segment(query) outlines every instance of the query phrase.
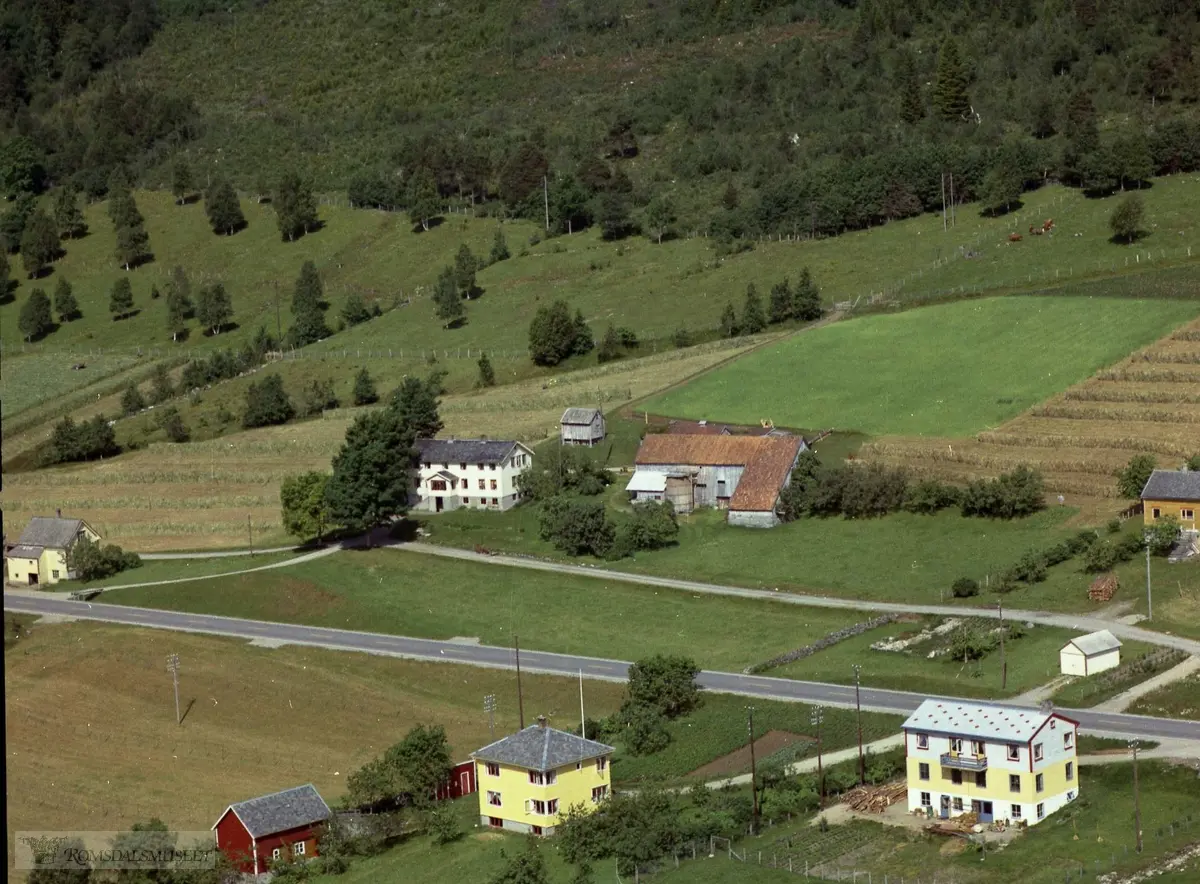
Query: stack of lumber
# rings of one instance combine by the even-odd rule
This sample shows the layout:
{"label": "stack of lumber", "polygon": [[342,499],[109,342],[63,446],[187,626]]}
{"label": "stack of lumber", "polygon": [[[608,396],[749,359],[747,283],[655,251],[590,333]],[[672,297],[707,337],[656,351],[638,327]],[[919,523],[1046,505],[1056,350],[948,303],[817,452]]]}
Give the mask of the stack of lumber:
{"label": "stack of lumber", "polygon": [[1111,600],[1119,587],[1119,582],[1116,574],[1105,574],[1096,578],[1091,585],[1088,591],[1088,598],[1093,601],[1097,601],[1106,602]]}
{"label": "stack of lumber", "polygon": [[870,813],[881,813],[894,803],[907,799],[907,785],[904,781],[880,786],[861,786],[851,790],[843,795],[843,802],[856,811]]}

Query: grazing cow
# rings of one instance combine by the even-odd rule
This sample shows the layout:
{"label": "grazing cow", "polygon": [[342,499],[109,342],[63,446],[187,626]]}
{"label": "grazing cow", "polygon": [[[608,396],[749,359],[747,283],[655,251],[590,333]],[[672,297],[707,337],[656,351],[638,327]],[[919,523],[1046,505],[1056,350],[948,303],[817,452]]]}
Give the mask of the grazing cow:
{"label": "grazing cow", "polygon": [[1049,232],[1055,227],[1054,219],[1050,218],[1043,223],[1042,230],[1045,234]]}
{"label": "grazing cow", "polygon": [[1022,235],[1014,232],[1010,234],[1008,238],[1009,242],[1018,242],[1023,239]]}

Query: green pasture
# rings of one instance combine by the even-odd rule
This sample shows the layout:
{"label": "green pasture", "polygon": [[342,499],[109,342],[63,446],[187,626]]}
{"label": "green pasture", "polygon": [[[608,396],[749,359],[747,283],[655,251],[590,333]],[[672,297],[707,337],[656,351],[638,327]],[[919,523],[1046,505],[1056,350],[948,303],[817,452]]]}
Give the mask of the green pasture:
{"label": "green pasture", "polygon": [[1155,716],[1200,720],[1200,676],[1193,674],[1143,696],[1134,702],[1126,711],[1136,714]]}
{"label": "green pasture", "polygon": [[768,417],[781,425],[833,427],[872,434],[964,436],[994,427],[1200,314],[1200,303],[1194,301],[1118,299],[1047,296],[968,300],[891,315],[868,316],[807,332],[767,346],[645,403],[649,411],[675,416],[747,423]]}

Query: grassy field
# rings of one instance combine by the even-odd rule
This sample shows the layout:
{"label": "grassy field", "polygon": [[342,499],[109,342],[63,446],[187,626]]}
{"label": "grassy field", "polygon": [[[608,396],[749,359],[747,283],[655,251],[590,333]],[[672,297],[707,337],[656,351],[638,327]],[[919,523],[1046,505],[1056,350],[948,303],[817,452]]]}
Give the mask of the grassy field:
{"label": "grassy field", "polygon": [[[481,707],[484,694],[497,694],[497,730],[515,729],[517,722],[516,684],[510,673],[298,648],[268,650],[213,637],[83,623],[38,625],[6,651],[5,692],[7,707],[7,798],[10,829],[112,829],[157,816],[179,829],[206,830],[229,803],[311,780],[331,804],[342,796],[346,775],[422,722],[444,725],[457,758],[489,742],[488,719]],[[527,676],[523,684],[526,707],[566,718],[578,716],[578,686],[574,680]],[[589,709],[601,715],[617,708],[623,686],[596,682],[587,686]],[[188,710],[182,728],[175,725],[170,681],[163,664],[169,652],[181,655],[181,705]]]}
{"label": "grassy field", "polygon": [[295,558],[299,554],[294,552],[284,552],[231,557],[158,560],[144,560],[140,568],[124,571],[107,578],[85,582],[76,580],[62,582],[51,587],[54,591],[65,591],[83,588],[92,588],[175,580],[189,580],[202,577],[209,578],[233,572],[264,567]]}
{"label": "grassy field", "polygon": [[[107,538],[139,551],[246,546],[246,517],[251,517],[255,542],[265,546],[288,543],[280,525],[279,486],[285,475],[307,469],[326,470],[357,410],[344,409],[304,423],[237,432],[224,437],[176,445],[163,443],[100,462],[5,475],[3,494],[7,530],[17,533],[30,517],[60,509],[87,520]],[[557,421],[567,405],[604,401],[606,410],[661,389],[734,356],[754,341],[722,342],[569,372],[548,381],[534,380],[443,398],[441,410],[447,433],[463,436],[485,435],[535,441],[557,434]],[[192,423],[222,407],[237,408],[234,387],[214,387],[212,399],[182,409]],[[34,445],[50,432],[46,425],[5,440],[5,448]],[[106,402],[97,402],[73,413],[79,418],[104,409]],[[118,435],[126,434],[125,425],[148,417],[117,422]],[[113,407],[118,395],[105,400]]]}
{"label": "grassy field", "polygon": [[[1060,297],[975,299],[892,315],[873,316],[840,323],[779,342],[646,403],[649,411],[683,417],[753,423],[768,417],[782,425],[855,429],[869,434],[963,436],[993,427],[1200,314],[1198,302]],[[780,395],[777,384],[778,378],[794,378],[793,395]]]}
{"label": "grassy field", "polygon": [[1132,704],[1127,711],[1131,713],[1155,716],[1200,720],[1200,676],[1194,674],[1141,697]]}
{"label": "grassy field", "polygon": [[469,637],[491,645],[511,645],[514,630],[524,646],[533,649],[634,660],[651,652],[692,655],[704,668],[737,669],[808,642],[853,621],[855,613],[765,606],[759,602],[720,598],[691,598],[687,593],[442,559],[394,550],[344,552],[308,563],[220,580],[116,591],[104,595],[109,602],[437,638]]}
{"label": "grassy field", "polygon": [[970,439],[892,439],[873,442],[862,451],[862,457],[905,465],[914,472],[959,481],[1009,470],[1020,462],[1042,469],[1049,489],[1076,501],[1082,496],[1108,499],[1110,511],[1121,507],[1112,473],[1139,452],[1154,455],[1163,466],[1173,465],[1200,449],[1200,322],[1192,322],[1006,423]]}
{"label": "grassy field", "polygon": [[[688,716],[671,722],[667,727],[673,740],[666,750],[640,758],[624,753],[618,741],[612,776],[624,782],[673,780],[683,778],[714,759],[727,755],[747,745],[747,698],[730,695],[706,694],[701,707]],[[816,755],[816,732],[811,722],[812,706],[755,699],[753,703],[756,740],[771,731],[784,731],[806,738],[773,754],[758,748],[757,762],[761,764],[774,760],[791,761]],[[831,752],[855,745],[857,738],[854,710],[827,708],[823,712],[822,751]],[[901,716],[864,712],[862,719],[864,742],[896,735],[903,720]],[[748,756],[740,765],[729,765],[721,774],[704,777],[708,781],[750,772]]]}
{"label": "grassy field", "polygon": [[[871,649],[873,644],[916,634],[924,627],[937,626],[943,618],[927,618],[918,623],[898,622],[866,632],[804,659],[770,671],[769,675],[816,681],[850,684],[854,681],[853,664],[862,665],[862,680],[873,686],[928,693],[947,693],[958,696],[986,698],[1012,697],[1047,683],[1060,675],[1058,652],[1076,633],[1069,630],[1038,626],[1026,629],[1026,635],[1006,642],[1007,681],[1005,686],[999,650],[994,650],[981,660],[968,662],[943,655],[927,660],[927,654],[941,643],[937,641],[923,642],[906,651],[886,651]],[[1127,657],[1153,648],[1129,641],[1123,649]],[[1074,706],[1075,702],[1056,695],[1055,702],[1061,706]]]}

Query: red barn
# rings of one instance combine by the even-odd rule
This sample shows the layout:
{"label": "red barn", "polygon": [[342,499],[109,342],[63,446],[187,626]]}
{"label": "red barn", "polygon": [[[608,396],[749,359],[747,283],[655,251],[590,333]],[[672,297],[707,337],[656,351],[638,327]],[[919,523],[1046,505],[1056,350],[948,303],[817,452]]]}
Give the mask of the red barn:
{"label": "red barn", "polygon": [[213,826],[218,849],[242,872],[257,874],[268,871],[272,862],[280,860],[301,859],[318,855],[318,841],[331,815],[330,809],[312,785],[310,784],[230,805]]}
{"label": "red barn", "polygon": [[444,785],[437,790],[435,796],[436,800],[452,800],[466,795],[475,793],[477,787],[475,777],[475,763],[471,759],[457,764],[452,770],[451,775]]}

